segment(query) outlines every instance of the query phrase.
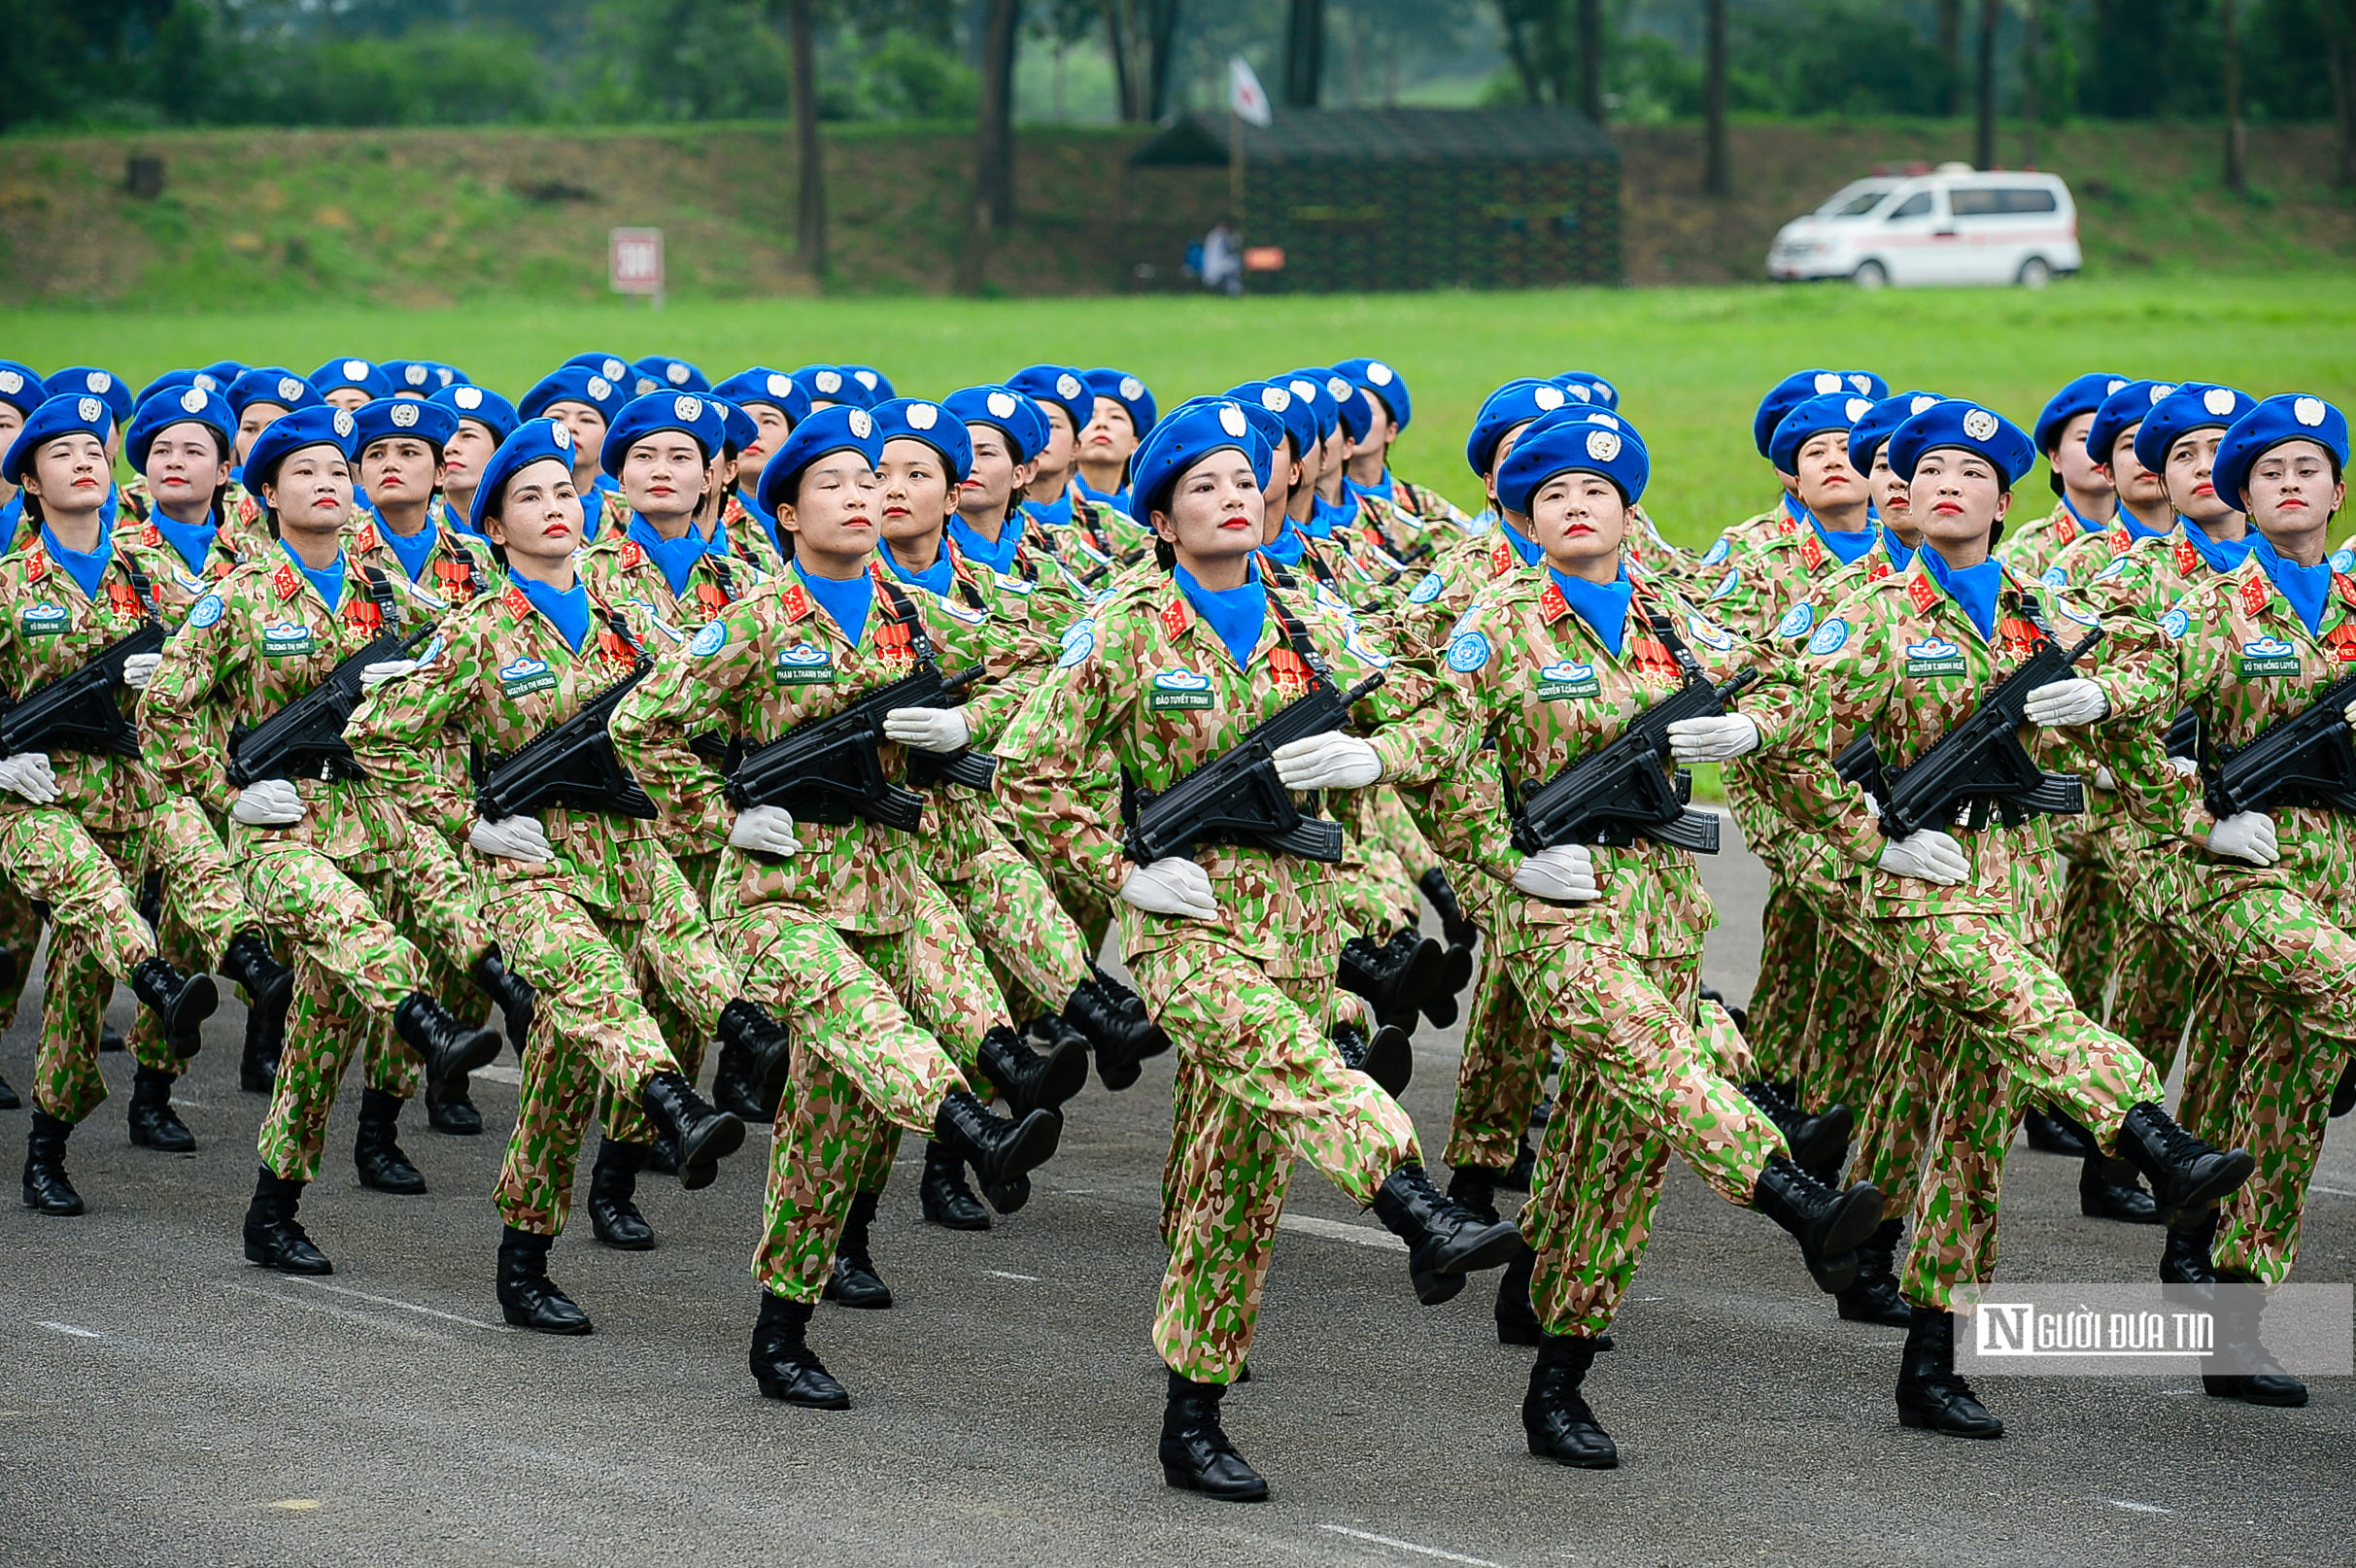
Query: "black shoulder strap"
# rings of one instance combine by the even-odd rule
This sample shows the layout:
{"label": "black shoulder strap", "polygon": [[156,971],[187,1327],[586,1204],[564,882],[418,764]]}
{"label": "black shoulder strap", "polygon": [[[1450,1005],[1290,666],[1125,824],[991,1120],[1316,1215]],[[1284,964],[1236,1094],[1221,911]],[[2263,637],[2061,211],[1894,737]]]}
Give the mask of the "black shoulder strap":
{"label": "black shoulder strap", "polygon": [[726,599],[733,603],[738,597],[730,563],[722,553],[707,551],[705,555]]}
{"label": "black shoulder strap", "polygon": [[884,596],[896,621],[906,629],[915,659],[920,665],[931,665],[934,660],[933,650],[914,602],[906,593],[887,575],[871,572],[871,577]]}
{"label": "black shoulder strap", "polygon": [[142,622],[152,624],[156,620],[154,591],[152,583],[140,567],[132,555],[119,546],[115,550],[116,559],[124,568],[130,579],[137,599]]}
{"label": "black shoulder strap", "polygon": [[624,617],[593,589],[590,594],[590,602],[615,637],[632,652],[634,662],[642,663],[646,656],[644,645],[632,632]]}
{"label": "black shoulder strap", "polygon": [[1279,595],[1270,592],[1267,596],[1268,607],[1276,616],[1294,653],[1311,672],[1311,686],[1316,690],[1332,690],[1328,665],[1310,640],[1305,624],[1285,605]]}
{"label": "black shoulder strap", "polygon": [[380,568],[373,566],[363,566],[368,594],[377,604],[387,630],[398,631],[401,623],[398,607],[390,580]]}

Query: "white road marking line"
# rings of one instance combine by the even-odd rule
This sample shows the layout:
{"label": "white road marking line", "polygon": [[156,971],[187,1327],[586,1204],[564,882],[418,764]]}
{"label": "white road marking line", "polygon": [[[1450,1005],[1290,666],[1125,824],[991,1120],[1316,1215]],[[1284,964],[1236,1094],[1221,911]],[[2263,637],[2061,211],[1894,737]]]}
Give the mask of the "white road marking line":
{"label": "white road marking line", "polygon": [[986,1272],[993,1278],[1025,1282],[1040,1282],[1040,1278],[1007,1271],[993,1269]]}
{"label": "white road marking line", "polygon": [[2356,1197],[2356,1190],[2343,1189],[2315,1183],[2310,1183],[2308,1190],[2312,1192],[2322,1193],[2335,1196]]}
{"label": "white road marking line", "polygon": [[1319,1529],[1356,1540],[1385,1547],[1433,1559],[1468,1565],[1472,1568],[1505,1568],[1490,1560],[1462,1554],[1335,1524],[1320,1524]]}
{"label": "white road marking line", "polygon": [[86,1339],[96,1339],[104,1337],[99,1331],[58,1321],[42,1319],[33,1321],[35,1325],[65,1336]]}
{"label": "white road marking line", "polygon": [[326,1283],[315,1278],[290,1275],[286,1277],[290,1281],[381,1306],[393,1308],[486,1331],[504,1334],[507,1330],[504,1324],[494,1324],[420,1305]]}
{"label": "white road marking line", "polygon": [[366,1312],[282,1291],[262,1289],[231,1281],[222,1281],[222,1287],[271,1302],[342,1320],[364,1325],[379,1334],[389,1334],[417,1343],[455,1345],[461,1343],[453,1336],[401,1319],[388,1319]]}
{"label": "white road marking line", "polygon": [[475,1070],[468,1074],[470,1080],[483,1080],[520,1087],[522,1080],[521,1068],[494,1065]]}
{"label": "white road marking line", "polygon": [[2153,1515],[2167,1515],[2172,1513],[2171,1509],[2152,1504],[2128,1500],[2110,1499],[2111,1505],[2121,1510]]}
{"label": "white road marking line", "polygon": [[1354,1224],[1303,1214],[1285,1213],[1278,1221],[1278,1229],[1298,1232],[1330,1240],[1387,1250],[1404,1249],[1405,1244],[1385,1230],[1371,1226]]}

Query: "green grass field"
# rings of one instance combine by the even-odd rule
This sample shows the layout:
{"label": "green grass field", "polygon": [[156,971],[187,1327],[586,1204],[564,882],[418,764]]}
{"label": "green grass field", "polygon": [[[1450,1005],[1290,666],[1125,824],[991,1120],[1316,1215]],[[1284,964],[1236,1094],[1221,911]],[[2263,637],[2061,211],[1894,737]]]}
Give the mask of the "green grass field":
{"label": "green grass field", "polygon": [[[1124,366],[1147,378],[1163,403],[1300,364],[1366,354],[1393,361],[1416,393],[1416,422],[1396,452],[1398,469],[1470,504],[1480,498],[1461,460],[1461,438],[1485,392],[1510,376],[1586,369],[1613,379],[1655,459],[1648,507],[1676,539],[1696,544],[1771,498],[1773,479],[1749,440],[1751,411],[1767,384],[1796,367],[1874,368],[1894,385],[1980,398],[2028,424],[2055,386],[2084,370],[2224,381],[2254,392],[2313,392],[2346,406],[2356,395],[2356,290],[2340,275],[2062,284],[2047,290],[1861,292],[1840,286],[1229,299],[1154,296],[1040,301],[786,299],[671,306],[473,306],[423,311],[330,309],[184,315],[0,310],[0,354],[46,370],[68,362],[105,364],[137,384],[167,368],[226,358],[309,368],[335,355],[443,358],[513,395],[570,353],[679,354],[720,376],[748,364],[853,360],[880,365],[906,394],[936,394],[1040,360]],[[2016,513],[2041,516],[2051,504],[2041,476],[2024,485]]]}

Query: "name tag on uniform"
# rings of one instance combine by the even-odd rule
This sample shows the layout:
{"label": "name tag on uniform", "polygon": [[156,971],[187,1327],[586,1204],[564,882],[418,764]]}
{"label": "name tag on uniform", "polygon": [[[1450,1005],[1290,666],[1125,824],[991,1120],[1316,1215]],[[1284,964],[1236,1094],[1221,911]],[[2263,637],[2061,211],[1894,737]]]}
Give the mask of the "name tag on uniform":
{"label": "name tag on uniform", "polygon": [[264,655],[273,658],[307,657],[313,652],[314,636],[312,630],[307,624],[284,621],[267,624],[263,629],[262,647]]}
{"label": "name tag on uniform", "polygon": [[63,634],[71,626],[71,615],[66,606],[51,601],[44,600],[26,607],[21,613],[20,622],[22,633],[27,636],[51,636]]}
{"label": "name tag on uniform", "polygon": [[1592,665],[1565,661],[1547,665],[1539,670],[1535,696],[1544,700],[1594,698],[1599,695],[1599,679]]}
{"label": "name tag on uniform", "polygon": [[772,675],[780,685],[834,684],[837,677],[830,655],[824,648],[807,644],[779,651],[772,662]]}
{"label": "name tag on uniform", "polygon": [[1966,670],[1962,647],[1949,639],[1933,637],[1923,641],[1906,645],[1904,674],[1910,678],[1928,678],[1963,675]]}
{"label": "name tag on uniform", "polygon": [[2266,637],[2244,642],[2236,661],[2236,676],[2246,679],[2295,677],[2301,673],[2301,660],[2296,648],[2280,639]]}
{"label": "name tag on uniform", "polygon": [[1208,676],[1183,668],[1156,672],[1149,682],[1148,711],[1208,709],[1213,706],[1212,684]]}
{"label": "name tag on uniform", "polygon": [[497,669],[502,697],[514,698],[556,689],[559,680],[545,662],[524,657]]}

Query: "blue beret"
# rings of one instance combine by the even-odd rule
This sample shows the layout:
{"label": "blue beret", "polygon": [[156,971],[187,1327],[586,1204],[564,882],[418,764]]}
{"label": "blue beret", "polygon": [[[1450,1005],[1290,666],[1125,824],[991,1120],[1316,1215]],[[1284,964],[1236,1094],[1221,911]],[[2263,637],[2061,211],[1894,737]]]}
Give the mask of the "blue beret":
{"label": "blue beret", "polygon": [[838,367],[865,391],[871,411],[875,405],[897,396],[893,384],[883,373],[871,366],[845,362]]}
{"label": "blue beret", "polygon": [[631,376],[632,366],[625,358],[608,352],[591,351],[572,356],[563,362],[563,368],[579,368],[589,370],[618,387],[623,386]]}
{"label": "blue beret", "polygon": [[224,458],[232,451],[239,420],[224,397],[217,391],[192,384],[167,389],[141,401],[125,433],[125,452],[133,470],[144,470],[154,442],[163,430],[183,423],[202,424],[218,433]]}
{"label": "blue beret", "polygon": [[364,453],[373,442],[396,436],[413,436],[430,444],[438,454],[456,431],[460,421],[456,411],[445,405],[414,397],[396,397],[374,400],[354,412],[356,427],[353,445],[356,453]]}
{"label": "blue beret", "polygon": [[1093,396],[1110,398],[1121,404],[1128,413],[1136,433],[1141,438],[1150,430],[1158,416],[1157,404],[1151,392],[1140,377],[1111,367],[1099,367],[1085,372],[1083,378]]}
{"label": "blue beret", "polygon": [[178,368],[159,375],[140,390],[134,397],[134,410],[144,407],[149,400],[157,394],[193,386],[205,391],[222,391],[225,385],[203,371],[191,368]]}
{"label": "blue beret", "polygon": [[308,380],[284,367],[264,366],[243,371],[226,389],[226,398],[241,420],[247,409],[256,402],[268,402],[290,411],[318,404],[321,398]]}
{"label": "blue beret", "polygon": [[1762,398],[1755,414],[1754,430],[1755,445],[1760,456],[1771,460],[1771,443],[1774,432],[1784,416],[1799,403],[1812,396],[1836,394],[1856,390],[1838,373],[1819,368],[1796,372],[1784,378]]}
{"label": "blue beret", "polygon": [[2040,452],[2050,455],[2056,449],[2063,428],[2074,418],[2097,411],[2109,395],[2127,386],[2130,378],[2111,372],[2090,372],[2072,378],[2050,398],[2037,418],[2032,433]]}
{"label": "blue beret", "polygon": [[515,430],[519,423],[518,412],[502,395],[489,389],[462,382],[438,390],[427,401],[451,409],[461,420],[470,420],[483,426],[496,442],[504,442]]}
{"label": "blue beret", "polygon": [[[1225,395],[1245,404],[1247,412],[1254,408],[1276,416],[1281,425],[1280,438],[1289,439],[1294,460],[1298,461],[1319,439],[1315,416],[1306,401],[1298,397],[1284,385],[1264,381],[1248,381],[1230,389]],[[1271,439],[1272,459],[1275,442]]]}
{"label": "blue beret", "polygon": [[2131,427],[2139,425],[2153,407],[2175,390],[2175,384],[2136,379],[2107,395],[2099,407],[2086,438],[2087,451],[2094,461],[2107,465],[2111,462],[2117,439]]}
{"label": "blue beret", "polygon": [[73,392],[51,395],[32,412],[0,461],[0,478],[17,485],[39,449],[47,443],[76,433],[88,433],[103,442],[113,435],[116,426],[112,409],[102,394],[91,392]]}
{"label": "blue beret", "polygon": [[503,491],[512,478],[523,469],[541,460],[556,460],[571,471],[577,454],[571,429],[561,420],[538,418],[521,422],[502,441],[485,466],[472,500],[468,522],[474,532],[484,535],[487,518],[503,507]]}
{"label": "blue beret", "polygon": [[1013,391],[1027,394],[1044,405],[1051,404],[1062,408],[1072,420],[1075,431],[1085,426],[1093,418],[1094,398],[1079,371],[1073,367],[1049,364],[1033,364],[1008,377],[1005,385]]}
{"label": "blue beret", "polygon": [[1769,460],[1780,473],[1794,474],[1797,453],[1813,435],[1829,430],[1848,430],[1874,406],[1874,400],[1853,391],[1813,396],[1794,405],[1779,422],[1769,443]]}
{"label": "blue beret", "polygon": [[348,389],[365,392],[371,399],[392,396],[395,389],[387,373],[369,360],[357,358],[341,358],[327,361],[316,369],[308,379],[324,401],[329,392]]}
{"label": "blue beret", "polygon": [[1327,386],[1330,371],[1303,367],[1270,379],[1274,384],[1281,386],[1307,404],[1316,423],[1319,441],[1329,438],[1341,425],[1340,409]]}
{"label": "blue beret", "polygon": [[1870,472],[1876,455],[1887,442],[1899,425],[1914,414],[1922,412],[1943,399],[1938,394],[1917,390],[1882,399],[1857,420],[1851,431],[1849,446],[1849,461],[1860,473]]}
{"label": "blue beret", "polygon": [[1494,463],[1497,447],[1509,432],[1569,403],[1572,394],[1554,380],[1520,378],[1505,383],[1490,393],[1478,412],[1467,440],[1466,459],[1475,475],[1485,479]]}
{"label": "blue beret", "polygon": [[2134,437],[2134,450],[2138,461],[2155,472],[2165,467],[2169,450],[2180,436],[2199,429],[2229,427],[2255,407],[2257,402],[2246,393],[2221,385],[2195,382],[2180,384],[2174,392],[2152,406]]}
{"label": "blue beret", "polygon": [[1199,405],[1211,405],[1214,411],[1218,404],[1232,403],[1240,407],[1248,425],[1243,448],[1263,485],[1272,479],[1275,446],[1288,434],[1282,417],[1253,401],[1229,394],[1217,396],[1203,394],[1187,399],[1172,411],[1172,416]]}
{"label": "blue beret", "polygon": [[913,439],[936,449],[945,463],[952,492],[971,473],[973,461],[973,442],[964,423],[942,405],[922,399],[894,398],[878,403],[871,413],[877,428],[878,446],[893,439]]}
{"label": "blue beret", "polygon": [[1186,471],[1216,452],[1234,449],[1251,461],[1257,480],[1264,488],[1270,476],[1270,451],[1243,405],[1234,399],[1206,397],[1189,400],[1161,419],[1131,460],[1133,515],[1142,520],[1158,508],[1166,508],[1171,492]]}
{"label": "blue beret", "polygon": [[785,417],[790,428],[810,413],[810,396],[794,376],[766,366],[753,366],[729,377],[714,386],[713,392],[741,407],[755,403],[765,403],[776,409]]}
{"label": "blue beret", "polygon": [[42,378],[27,365],[17,361],[0,359],[0,400],[8,403],[28,415],[39,407],[49,395]]}
{"label": "blue beret", "polygon": [[962,425],[989,425],[1002,430],[1013,444],[1016,463],[1028,462],[1043,449],[1050,434],[1045,418],[1034,399],[1002,385],[984,385],[958,390],[943,400],[943,408]]}
{"label": "blue beret", "polygon": [[393,394],[408,394],[422,399],[449,383],[434,362],[415,359],[385,360],[377,367],[391,385]]}
{"label": "blue beret", "polygon": [[1554,385],[1578,400],[1615,412],[1619,404],[1619,391],[1607,380],[1588,372],[1573,370],[1549,378]]}
{"label": "blue beret", "polygon": [[756,421],[738,405],[713,395],[712,400],[721,413],[724,423],[723,444],[727,455],[733,457],[740,454],[759,440],[760,429]]}
{"label": "blue beret", "polygon": [[105,369],[92,366],[70,366],[53,371],[41,378],[51,396],[88,393],[98,396],[107,404],[114,422],[119,425],[127,421],[135,411],[137,404],[132,390],[120,377]]}
{"label": "blue beret", "polygon": [[860,407],[838,404],[814,411],[793,430],[762,470],[757,497],[762,507],[773,517],[782,503],[789,503],[802,472],[821,460],[839,451],[854,451],[863,457],[871,468],[881,461],[882,434],[871,412]]}
{"label": "blue beret", "polygon": [[1649,455],[1637,431],[1616,413],[1582,405],[1568,404],[1545,415],[1522,432],[1497,472],[1496,482],[1500,506],[1526,517],[1534,494],[1550,480],[1568,471],[1599,474],[1614,485],[1628,505],[1638,502],[1649,480]]}
{"label": "blue beret", "polygon": [[610,423],[628,400],[619,382],[591,367],[569,363],[549,374],[533,386],[517,404],[517,412],[523,420],[536,419],[550,406],[559,402],[574,402],[593,408]]}
{"label": "blue beret", "polygon": [[203,372],[213,377],[220,388],[224,389],[249,368],[241,362],[224,358],[203,367]]}
{"label": "blue beret", "polygon": [[1325,390],[1334,402],[1340,424],[1353,443],[1364,438],[1372,426],[1373,411],[1362,389],[1338,372],[1329,369],[1318,372],[1322,377]]}
{"label": "blue beret", "polygon": [[810,400],[863,407],[868,405],[866,391],[839,366],[814,362],[798,368],[791,373],[792,379],[802,388]]}
{"label": "blue beret", "polygon": [[270,424],[256,439],[247,456],[242,468],[242,484],[257,495],[263,485],[273,483],[278,469],[289,457],[302,450],[321,445],[334,447],[348,461],[356,457],[357,422],[352,411],[321,403],[292,411]]}
{"label": "blue beret", "polygon": [[659,391],[687,392],[700,393],[714,390],[708,379],[699,367],[686,360],[661,356],[647,356],[633,363],[632,393],[640,396]]}
{"label": "blue beret", "polygon": [[1334,369],[1357,387],[1368,396],[1380,398],[1395,426],[1403,431],[1412,419],[1412,401],[1404,380],[1393,367],[1378,358],[1354,358],[1336,362]]}
{"label": "blue beret", "polygon": [[1974,452],[1996,465],[2005,489],[2010,489],[2033,468],[2037,454],[2030,435],[2006,418],[1968,400],[1943,399],[1902,421],[1889,439],[1889,461],[1901,480],[1912,482],[1921,457],[1929,451],[1954,448]]}
{"label": "blue beret", "polygon": [[631,400],[612,420],[600,451],[600,465],[609,476],[619,478],[632,445],[666,429],[681,431],[696,441],[706,461],[720,455],[726,441],[726,417],[721,403],[700,393],[664,391],[646,393]]}
{"label": "blue beret", "polygon": [[2347,418],[2341,409],[2312,394],[2275,394],[2258,403],[2230,428],[2217,453],[2212,478],[2218,495],[2236,508],[2246,510],[2245,492],[2250,469],[2266,452],[2292,440],[2313,441],[2333,457],[2335,474],[2344,473],[2350,459],[2350,438]]}

